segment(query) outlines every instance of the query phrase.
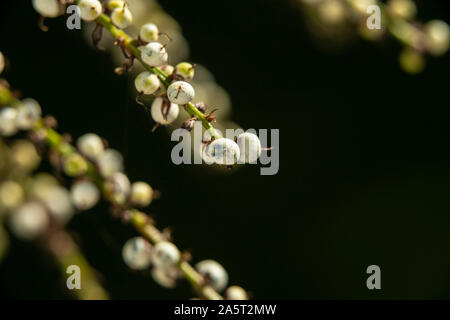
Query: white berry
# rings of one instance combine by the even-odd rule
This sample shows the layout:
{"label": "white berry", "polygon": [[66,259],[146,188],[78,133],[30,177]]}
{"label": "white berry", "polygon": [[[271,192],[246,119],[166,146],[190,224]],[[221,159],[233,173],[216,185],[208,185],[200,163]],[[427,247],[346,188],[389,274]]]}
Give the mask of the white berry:
{"label": "white berry", "polygon": [[120,204],[124,204],[128,197],[130,192],[131,186],[130,182],[127,176],[120,172],[116,172],[109,177],[105,185],[105,191],[108,197],[112,202]]}
{"label": "white berry", "polygon": [[46,206],[49,210],[49,212],[60,224],[64,225],[70,220],[74,213],[71,199],[70,194],[65,188],[58,185],[51,185],[53,186],[48,186],[45,190],[41,190],[38,197]]}
{"label": "white berry", "polygon": [[57,0],[32,0],[32,4],[35,10],[42,16],[51,18],[56,17],[60,14],[60,10],[59,1]]}
{"label": "white berry", "polygon": [[96,19],[102,12],[102,6],[99,0],[81,0],[78,4],[78,6],[80,10],[80,15],[83,20],[88,21],[92,21]]}
{"label": "white berry", "polygon": [[128,267],[134,270],[142,270],[148,268],[151,263],[152,245],[145,239],[141,237],[135,237],[128,240],[124,245],[122,249],[122,256],[124,261]]}
{"label": "white berry", "polygon": [[31,129],[34,124],[39,120],[42,114],[41,108],[39,104],[35,99],[28,98],[21,101],[21,103],[17,109],[17,114],[16,123],[18,128],[25,130]]}
{"label": "white berry", "polygon": [[152,258],[153,264],[157,267],[165,267],[163,268],[174,266],[180,259],[180,253],[176,246],[170,242],[164,241],[156,244],[154,247],[152,254]]}
{"label": "white berry", "polygon": [[259,139],[256,135],[252,133],[246,132],[247,133],[240,134],[237,138],[237,143],[239,147],[240,151],[240,157],[239,161],[242,163],[253,163],[257,161],[261,154],[261,143]]}
{"label": "white berry", "polygon": [[79,150],[83,155],[92,160],[95,160],[99,158],[104,152],[104,145],[102,139],[97,135],[92,133],[88,133],[81,136],[77,141],[77,146]]}
{"label": "white berry", "polygon": [[166,64],[168,59],[168,55],[164,46],[161,44],[157,42],[151,42],[142,48],[141,55],[142,60],[147,64],[151,66],[157,67]]}
{"label": "white berry", "polygon": [[168,102],[166,103],[163,98],[157,97],[153,102],[151,108],[151,115],[154,121],[160,124],[165,125],[169,124],[176,120],[179,114],[179,106],[176,104]]}
{"label": "white berry", "polygon": [[447,23],[443,21],[439,20],[432,20],[426,24],[424,28],[427,37],[425,43],[430,53],[436,56],[442,55],[448,51],[450,43],[450,29]]}
{"label": "white berry", "polygon": [[227,285],[228,281],[228,275],[225,269],[217,262],[213,260],[205,260],[196,264],[195,269],[201,274],[208,280],[210,285],[216,290],[220,292],[224,290]]}
{"label": "white berry", "polygon": [[46,212],[43,206],[36,202],[32,202],[21,205],[15,212],[13,212],[10,216],[9,222],[12,233],[17,237],[23,240],[30,240],[35,238],[42,234],[47,228],[49,224],[49,217]]}
{"label": "white berry", "polygon": [[87,180],[77,182],[72,186],[71,191],[71,198],[74,205],[77,209],[82,210],[86,210],[90,209],[95,206],[98,202],[100,198],[100,194],[99,190],[95,184]]}
{"label": "white berry", "polygon": [[161,84],[159,79],[156,75],[151,73],[147,71],[144,71],[137,76],[135,80],[135,86],[138,92],[149,95],[154,93],[160,88]]}
{"label": "white berry", "polygon": [[16,123],[17,114],[17,110],[14,108],[10,107],[7,107],[0,109],[0,135],[6,136],[10,136],[15,134],[18,130]]}
{"label": "white berry", "polygon": [[232,286],[228,288],[227,289],[224,295],[227,300],[248,300],[248,295],[247,293],[242,287],[238,286]]}
{"label": "white berry", "polygon": [[161,286],[165,288],[175,288],[177,279],[179,278],[180,274],[180,273],[179,269],[174,266],[170,267],[166,267],[168,268],[160,267],[156,267],[152,269],[151,273],[153,280]]}
{"label": "white berry", "polygon": [[111,14],[111,19],[114,24],[118,27],[122,29],[123,29],[131,25],[133,21],[133,17],[131,12],[126,5],[121,8],[118,8],[113,10]]}
{"label": "white berry", "polygon": [[226,138],[220,138],[215,140],[206,146],[203,151],[202,156],[204,161],[208,164],[231,165],[236,164],[240,157],[240,151],[239,147],[233,140]]}
{"label": "white berry", "polygon": [[110,177],[115,173],[123,170],[123,158],[121,154],[117,151],[112,149],[107,149],[98,157],[97,162],[101,173],[103,177]]}
{"label": "white berry", "polygon": [[174,82],[168,87],[167,92],[168,97],[171,102],[176,104],[183,105],[188,103],[192,100],[193,100],[195,96],[195,92],[192,86],[188,83],[184,81],[178,81]]}
{"label": "white berry", "polygon": [[151,23],[147,23],[141,27],[140,32],[139,34],[141,39],[146,42],[148,42],[157,41],[159,37],[159,30],[157,26],[155,24]]}
{"label": "white berry", "polygon": [[145,182],[134,182],[131,187],[131,191],[130,200],[132,204],[139,206],[144,207],[148,206],[151,202],[153,198],[153,190],[150,185]]}

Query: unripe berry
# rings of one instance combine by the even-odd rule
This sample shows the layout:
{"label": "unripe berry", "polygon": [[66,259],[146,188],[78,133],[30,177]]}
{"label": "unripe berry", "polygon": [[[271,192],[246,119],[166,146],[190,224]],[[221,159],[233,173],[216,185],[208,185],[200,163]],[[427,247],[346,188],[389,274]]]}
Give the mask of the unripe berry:
{"label": "unripe berry", "polygon": [[442,55],[447,52],[449,48],[450,40],[450,29],[447,23],[443,21],[439,20],[432,20],[425,25],[424,29],[427,36],[425,43],[428,50],[432,55],[438,56]]}
{"label": "unripe berry", "polygon": [[133,17],[131,12],[126,5],[121,8],[114,9],[112,13],[111,14],[111,21],[118,27],[122,29],[123,29],[131,25],[133,21]]}
{"label": "unripe berry", "polygon": [[144,71],[137,76],[135,80],[135,86],[138,92],[149,95],[155,93],[161,85],[159,78],[154,74],[151,73],[147,71]]}
{"label": "unripe berry", "polygon": [[21,185],[14,181],[3,181],[0,186],[0,217],[3,210],[11,210],[16,208],[21,205],[25,198],[25,193]]}
{"label": "unripe berry", "polygon": [[[154,121],[160,124],[165,125],[169,124],[176,120],[179,114],[179,105],[172,103],[166,105],[163,98],[157,97],[153,102],[151,108],[151,115]],[[167,109],[165,108],[169,108],[166,115]]]}
{"label": "unripe berry", "polygon": [[96,19],[102,12],[102,6],[99,0],[79,0],[81,1],[77,4],[80,10],[80,15],[83,20],[88,21],[92,21]]}
{"label": "unripe berry", "polygon": [[389,0],[387,4],[388,12],[395,18],[406,19],[410,19],[414,18],[417,12],[417,8],[415,4],[412,0]]}
{"label": "unripe berry", "polygon": [[100,198],[100,193],[96,185],[90,181],[86,180],[83,180],[72,185],[71,192],[71,198],[74,205],[77,209],[82,210],[88,210],[95,206],[98,202]]}
{"label": "unripe berry", "polygon": [[227,289],[224,295],[226,300],[248,300],[248,295],[247,293],[242,287],[238,286],[232,286],[228,288]]}
{"label": "unripe berry", "polygon": [[107,6],[109,10],[113,10],[119,8],[123,8],[123,7],[125,4],[126,3],[122,0],[109,0]]}
{"label": "unripe berry", "polygon": [[194,66],[192,64],[185,62],[183,62],[176,65],[175,70],[176,74],[181,77],[184,81],[190,81],[194,78],[195,72]]}
{"label": "unripe berry", "polygon": [[201,274],[209,281],[209,285],[217,291],[223,291],[227,285],[228,281],[228,275],[225,269],[217,262],[213,260],[205,260],[200,262],[195,265],[196,270]]}
{"label": "unripe berry", "polygon": [[202,153],[203,160],[208,164],[212,164],[215,163],[221,165],[231,165],[236,164],[240,157],[240,151],[239,147],[233,140],[225,138],[220,138],[213,141],[205,147]]}
{"label": "unripe berry", "polygon": [[148,268],[151,263],[152,245],[145,239],[141,237],[135,237],[128,240],[124,245],[122,249],[122,256],[124,261],[128,267],[134,270],[142,270]]}
{"label": "unripe berry", "polygon": [[41,108],[39,104],[35,99],[28,98],[21,101],[21,103],[17,109],[17,113],[16,124],[19,129],[27,130],[31,129],[36,122],[41,118],[42,112]]}
{"label": "unripe berry", "polygon": [[425,67],[426,62],[422,54],[411,48],[406,48],[404,49],[403,49],[399,56],[399,61],[400,65],[404,71],[412,74],[416,74],[422,72]]}
{"label": "unripe berry", "polygon": [[168,97],[171,102],[176,104],[183,105],[189,103],[195,96],[195,92],[192,86],[188,83],[184,81],[178,81],[174,82],[168,87],[167,92]]}
{"label": "unripe berry", "polygon": [[11,164],[19,169],[24,172],[30,172],[34,170],[40,163],[41,159],[37,151],[35,146],[30,141],[26,140],[16,140],[11,147]]}
{"label": "unripe berry", "polygon": [[121,154],[117,151],[112,149],[107,149],[98,157],[97,162],[101,175],[106,178],[111,176],[115,173],[123,170],[123,158]]}
{"label": "unripe berry", "polygon": [[137,206],[145,207],[149,205],[151,202],[153,198],[153,190],[150,185],[144,182],[134,182],[131,186],[131,192],[130,199],[131,203]]}
{"label": "unripe berry", "polygon": [[17,110],[15,108],[9,107],[5,107],[1,109],[0,110],[0,135],[7,136],[11,136],[15,134],[18,130],[16,123],[17,114]]}
{"label": "unripe berry", "polygon": [[161,44],[157,42],[151,42],[142,48],[141,55],[142,60],[147,64],[151,66],[157,67],[166,64],[168,59],[168,55],[164,46]]}
{"label": "unripe berry", "polygon": [[14,212],[10,216],[9,224],[12,232],[15,236],[23,240],[31,240],[37,237],[43,233],[47,228],[49,224],[49,217],[46,212],[43,206],[36,202],[29,202],[21,206]]}
{"label": "unripe berry", "polygon": [[35,10],[42,16],[52,18],[59,16],[61,14],[60,10],[59,1],[57,0],[32,0],[32,4]]}
{"label": "unripe berry", "polygon": [[180,260],[180,253],[177,247],[170,242],[164,241],[156,244],[154,247],[152,254],[152,260],[153,264],[157,267],[166,268],[173,266]]}
{"label": "unripe berry", "polygon": [[148,24],[143,25],[140,30],[140,34],[139,35],[142,40],[146,42],[150,42],[157,41],[159,37],[159,30],[157,26],[155,24],[151,23],[146,23]]}
{"label": "unripe berry", "polygon": [[105,192],[108,199],[113,202],[119,204],[124,204],[128,198],[130,191],[131,185],[129,180],[127,176],[121,172],[117,172],[108,178],[105,184]]}
{"label": "unripe berry", "polygon": [[102,139],[97,135],[92,133],[88,133],[81,136],[77,141],[77,146],[79,150],[83,155],[92,160],[95,160],[99,158],[104,152],[104,145]]}
{"label": "unripe berry", "polygon": [[240,157],[239,161],[243,163],[252,163],[257,161],[261,154],[261,143],[259,139],[256,135],[252,133],[246,132],[247,133],[240,134],[237,138],[237,143],[239,147],[240,151]]}
{"label": "unripe berry", "polygon": [[71,177],[76,177],[85,174],[88,168],[88,165],[86,161],[80,154],[76,153],[72,153],[63,157],[63,169],[65,173],[66,174]]}

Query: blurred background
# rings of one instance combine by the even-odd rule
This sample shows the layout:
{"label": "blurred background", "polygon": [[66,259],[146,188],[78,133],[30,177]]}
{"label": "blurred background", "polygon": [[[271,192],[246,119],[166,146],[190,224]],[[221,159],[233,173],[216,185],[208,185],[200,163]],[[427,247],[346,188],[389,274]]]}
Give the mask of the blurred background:
{"label": "blurred background", "polygon": [[[174,165],[169,157],[173,144],[164,128],[152,133],[153,122],[143,108],[135,103],[128,78],[115,75],[113,71],[120,63],[108,54],[96,52],[86,44],[86,33],[66,30],[64,17],[47,21],[50,30],[45,34],[37,27],[38,15],[28,1],[2,1],[0,15],[0,49],[11,63],[4,77],[26,97],[33,97],[41,103],[45,114],[52,114],[59,120],[59,131],[71,133],[75,138],[87,132],[96,132],[124,154],[127,173],[131,179],[147,181],[163,195],[149,207],[160,227],[171,227],[176,245],[191,251],[196,261],[210,258],[219,261],[228,271],[231,284],[239,284],[251,292],[256,299],[437,299],[450,297],[450,147],[448,82],[450,69],[450,55],[427,59],[423,72],[412,75],[404,72],[398,62],[402,45],[388,37],[384,41],[369,42],[351,34],[316,35],[311,30],[311,20],[304,6],[289,0],[208,1],[178,1],[160,0],[159,5],[183,28],[178,31],[186,43],[180,57],[201,65],[213,74],[215,86],[226,89],[221,101],[230,104],[225,121],[232,121],[245,128],[280,128],[280,170],[276,176],[260,176],[259,167],[250,165],[227,172],[212,171],[202,166]],[[109,216],[106,207],[101,206],[76,216],[68,226],[90,263],[99,273],[104,286],[113,299],[184,299],[193,296],[190,287],[184,282],[175,289],[162,289],[147,274],[130,271],[121,260],[121,246],[135,232]],[[33,245],[11,237],[9,250],[0,265],[0,297],[5,298],[72,298],[65,288],[65,279],[52,259]],[[419,21],[450,20],[448,1],[416,1]],[[381,267],[381,290],[368,290],[366,268],[373,263]]]}

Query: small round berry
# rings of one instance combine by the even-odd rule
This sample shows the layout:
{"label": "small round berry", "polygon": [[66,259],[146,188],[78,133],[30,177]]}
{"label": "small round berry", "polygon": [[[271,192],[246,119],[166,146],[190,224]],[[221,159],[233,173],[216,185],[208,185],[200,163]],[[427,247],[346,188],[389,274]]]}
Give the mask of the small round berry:
{"label": "small round berry", "polygon": [[129,180],[127,176],[121,172],[117,172],[108,178],[105,184],[105,188],[106,196],[113,202],[119,204],[124,204],[128,197],[130,193],[131,185]]}
{"label": "small round berry", "polygon": [[0,51],[0,74],[2,73],[5,67],[5,59],[2,53]]}
{"label": "small round berry", "polygon": [[74,213],[71,199],[70,194],[65,188],[58,185],[54,185],[52,186],[47,186],[47,189],[42,190],[38,193],[38,197],[45,205],[48,208],[49,212],[60,224],[65,225],[72,217]]}
{"label": "small round berry", "polygon": [[31,129],[36,122],[41,118],[42,112],[41,108],[39,104],[35,99],[28,98],[21,101],[21,103],[17,109],[17,114],[16,123],[18,128],[23,130],[27,130]]}
{"label": "small round berry", "polygon": [[422,72],[424,70],[426,62],[422,54],[411,48],[406,48],[400,53],[399,58],[399,62],[401,67],[404,71],[408,73],[415,74]]}
{"label": "small round berry", "polygon": [[31,240],[37,237],[43,233],[47,228],[49,224],[49,217],[43,206],[36,202],[29,202],[21,206],[14,212],[10,216],[9,224],[13,234],[20,239],[25,240]]}
{"label": "small round berry", "polygon": [[98,202],[100,198],[100,194],[99,190],[95,184],[87,180],[83,180],[72,185],[71,192],[71,198],[74,205],[77,209],[82,210],[88,210],[95,206]]}
{"label": "small round berry", "polygon": [[152,258],[153,264],[157,267],[167,268],[175,265],[180,259],[180,253],[177,247],[170,242],[164,241],[156,244],[154,247],[152,254]]}
{"label": "small round berry", "polygon": [[151,202],[153,198],[153,190],[150,185],[145,182],[134,182],[131,186],[131,194],[130,199],[131,203],[137,206],[144,207],[148,206]]}
{"label": "small round berry", "polygon": [[153,102],[151,108],[151,115],[154,121],[160,124],[165,125],[169,124],[176,120],[179,114],[179,106],[176,104],[167,102],[166,104],[162,97],[157,97]]}
{"label": "small round berry", "polygon": [[204,276],[209,283],[209,285],[217,291],[223,291],[227,285],[228,281],[228,275],[225,269],[217,262],[213,260],[205,260],[196,264],[195,267],[198,272]]}
{"label": "small round berry", "polygon": [[141,27],[139,35],[142,40],[146,42],[150,42],[157,41],[159,37],[159,30],[157,26],[155,24],[151,23],[147,23]]}
{"label": "small round berry", "polygon": [[34,170],[40,163],[41,159],[35,147],[32,143],[27,140],[16,140],[11,147],[11,156],[12,164],[22,171],[25,172],[30,172]]}
{"label": "small round berry", "polygon": [[88,21],[92,21],[96,19],[102,12],[102,6],[99,0],[80,0],[78,4],[78,6],[80,10],[80,15],[83,20]]}
{"label": "small round berry", "polygon": [[168,59],[168,55],[164,46],[161,44],[157,42],[151,42],[142,48],[141,55],[142,60],[147,64],[151,66],[157,67],[166,64]]}
{"label": "small round berry", "polygon": [[18,129],[16,123],[17,114],[17,110],[15,108],[9,107],[5,107],[0,110],[0,135],[7,136],[11,136],[17,133]]}
{"label": "small round berry", "polygon": [[232,286],[228,288],[227,288],[224,295],[227,300],[248,300],[248,298],[249,298],[247,293],[242,287],[238,286]]}
{"label": "small round berry", "polygon": [[63,157],[63,169],[65,173],[66,174],[71,177],[76,177],[82,175],[86,173],[88,168],[88,164],[87,162],[80,154],[76,153],[72,153]]}
{"label": "small round berry", "polygon": [[147,71],[144,71],[137,76],[135,80],[135,86],[138,92],[149,95],[154,93],[158,90],[161,85],[159,78],[154,74],[151,73]]}
{"label": "small round berry", "polygon": [[172,65],[167,64],[159,67],[161,71],[163,71],[167,76],[171,76],[173,73],[175,69]]}
{"label": "small round berry", "polygon": [[423,27],[427,36],[425,40],[426,47],[430,53],[436,56],[440,56],[447,52],[449,48],[450,42],[450,29],[448,24],[441,20],[433,20],[429,22]]}
{"label": "small round berry", "polygon": [[205,147],[202,153],[203,159],[207,164],[211,164],[215,163],[221,165],[231,165],[236,164],[240,157],[240,151],[239,147],[233,140],[225,138],[220,138],[215,140],[209,144]]}
{"label": "small round berry", "polygon": [[175,70],[176,74],[181,77],[184,81],[190,81],[194,78],[195,72],[194,66],[192,64],[185,62],[183,62],[176,65]]}
{"label": "small round berry", "polygon": [[121,154],[117,151],[112,149],[107,149],[98,157],[97,162],[101,173],[103,177],[110,177],[115,173],[123,170],[123,158]]}
{"label": "small round berry", "polygon": [[122,29],[126,28],[131,25],[133,21],[133,17],[131,12],[126,5],[121,8],[114,9],[111,14],[111,19],[114,24],[118,27]]}
{"label": "small round berry", "polygon": [[243,163],[253,163],[257,161],[261,154],[261,143],[259,139],[256,135],[252,133],[246,132],[247,133],[240,134],[237,138],[237,143],[239,147],[240,151],[240,157],[239,161]]}
{"label": "small round berry", "polygon": [[95,160],[99,158],[104,152],[104,145],[102,139],[97,135],[92,133],[88,133],[81,136],[77,141],[77,146],[79,150],[83,155],[92,160]]}
{"label": "small round berry", "polygon": [[195,96],[195,92],[192,86],[188,83],[184,81],[178,81],[174,82],[168,87],[167,92],[168,97],[171,102],[176,104],[183,105],[189,103]]}
{"label": "small round berry", "polygon": [[21,205],[25,198],[25,194],[23,189],[21,185],[14,181],[4,181],[0,186],[0,214],[1,216],[1,211],[6,210],[11,210],[16,208]]}
{"label": "small round berry", "polygon": [[387,8],[390,15],[391,15],[395,18],[404,19],[410,19],[414,18],[417,12],[417,8],[415,3],[411,0],[389,0],[387,4]]}
{"label": "small round berry", "polygon": [[35,10],[42,16],[52,18],[59,16],[61,13],[60,9],[59,2],[58,0],[32,0],[32,4]]}
{"label": "small round berry", "polygon": [[124,245],[122,249],[122,256],[124,261],[128,267],[134,270],[143,270],[149,267],[151,263],[152,247],[150,243],[145,239],[141,237],[135,237],[128,240]]}
{"label": "small round berry", "polygon": [[123,8],[123,7],[125,4],[124,0],[111,0],[107,2],[107,7],[109,10],[113,10],[119,8]]}
{"label": "small round berry", "polygon": [[171,289],[176,287],[176,282],[179,277],[180,277],[180,273],[179,269],[174,266],[170,267],[166,267],[168,268],[160,267],[156,267],[152,269],[151,273],[153,280],[161,286],[165,288]]}

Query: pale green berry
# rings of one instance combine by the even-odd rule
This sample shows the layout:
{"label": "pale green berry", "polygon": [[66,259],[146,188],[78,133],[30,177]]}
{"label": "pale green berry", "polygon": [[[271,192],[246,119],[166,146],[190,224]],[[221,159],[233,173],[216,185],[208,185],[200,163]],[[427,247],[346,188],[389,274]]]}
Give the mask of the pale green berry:
{"label": "pale green berry", "polygon": [[167,64],[159,67],[161,71],[162,71],[167,75],[169,76],[172,75],[175,69],[172,65]]}
{"label": "pale green berry", "polygon": [[95,206],[98,202],[100,198],[100,194],[99,190],[95,184],[87,180],[83,180],[72,185],[71,190],[71,198],[74,205],[77,209],[82,210],[88,210]]}
{"label": "pale green berry", "polygon": [[0,135],[7,136],[11,136],[15,134],[18,130],[16,122],[17,115],[17,111],[15,108],[9,107],[5,107],[1,109],[0,110]]}
{"label": "pale green berry", "polygon": [[79,154],[77,153],[73,153],[67,155],[63,157],[63,169],[65,173],[69,176],[74,177],[82,175],[86,173],[88,168],[88,164],[86,160]]}
{"label": "pale green berry", "polygon": [[27,140],[16,140],[11,147],[11,156],[12,164],[22,171],[29,172],[33,170],[40,164],[41,158],[37,152],[36,148],[32,143]]}
{"label": "pale green berry", "polygon": [[101,138],[97,135],[92,133],[88,133],[80,137],[77,141],[77,146],[79,150],[83,155],[92,160],[95,160],[99,158],[104,152],[104,144]]}
{"label": "pale green berry", "polygon": [[107,180],[105,184],[105,188],[106,196],[113,202],[119,204],[124,204],[128,198],[130,191],[131,185],[129,180],[127,176],[120,172],[116,172],[110,176]]}
{"label": "pale green berry", "polygon": [[425,67],[426,62],[422,54],[411,48],[406,48],[400,53],[399,57],[399,61],[400,65],[404,71],[412,74],[416,74],[422,72]]}
{"label": "pale green berry", "polygon": [[167,95],[169,99],[171,102],[179,105],[183,105],[188,103],[192,100],[193,100],[195,96],[195,92],[192,86],[188,83],[184,81],[177,81],[175,82],[174,82],[168,87],[167,91]]}
{"label": "pale green berry", "polygon": [[151,202],[153,198],[153,190],[150,185],[145,182],[134,182],[131,186],[131,192],[130,199],[131,203],[137,206],[145,207],[148,206]]}
{"label": "pale green berry", "polygon": [[190,81],[194,78],[195,72],[194,66],[192,64],[185,62],[183,62],[176,65],[175,70],[176,74],[181,77],[184,81]]}
{"label": "pale green berry", "polygon": [[180,259],[180,253],[178,249],[175,245],[170,242],[163,241],[156,244],[152,252],[152,260],[153,264],[157,267],[166,268],[174,266]]}
{"label": "pale green berry", "polygon": [[17,238],[24,240],[31,240],[36,238],[44,233],[47,228],[49,224],[49,217],[45,209],[42,205],[37,202],[30,202],[20,206],[17,210],[11,213],[9,221],[9,225],[12,232]]}
{"label": "pale green berry", "polygon": [[114,24],[118,27],[122,29],[123,29],[131,25],[133,21],[133,17],[131,12],[126,5],[125,7],[114,9],[111,14],[111,19]]}
{"label": "pale green berry", "polygon": [[[153,102],[151,108],[151,115],[154,121],[160,124],[165,125],[169,124],[176,120],[179,114],[179,106],[173,103],[167,103],[167,106],[162,97],[157,97]],[[165,108],[169,108],[166,116],[165,114],[167,109]],[[164,103],[164,108],[163,106]],[[170,108],[169,105],[170,104]]]}
{"label": "pale green berry", "polygon": [[229,286],[231,287],[227,288],[224,295],[227,300],[248,300],[248,298],[249,298],[247,293],[242,287],[238,286]]}
{"label": "pale green berry", "polygon": [[149,95],[154,93],[160,88],[161,84],[159,79],[156,75],[151,73],[147,71],[144,71],[137,76],[135,80],[135,86],[138,92]]}
{"label": "pale green berry", "polygon": [[11,210],[16,208],[21,205],[25,198],[25,194],[23,189],[21,185],[14,181],[3,181],[0,186],[0,212],[6,210]]}
{"label": "pale green berry", "polygon": [[16,123],[18,128],[23,130],[27,130],[31,129],[36,122],[41,118],[42,112],[41,108],[39,104],[36,100],[29,98],[22,100],[20,104],[17,109],[17,114]]}
{"label": "pale green berry", "polygon": [[143,270],[149,267],[151,263],[152,249],[152,245],[145,239],[141,237],[135,237],[128,240],[124,245],[122,249],[122,256],[125,263],[130,268],[134,270]]}
{"label": "pale green berry", "polygon": [[78,6],[80,10],[80,15],[83,20],[88,21],[92,21],[99,17],[102,12],[102,6],[99,0],[80,0],[78,4]]}
{"label": "pale green berry", "polygon": [[213,260],[205,260],[200,262],[195,265],[195,269],[208,281],[209,285],[217,291],[220,292],[224,290],[228,283],[228,275],[225,269],[217,262]]}
{"label": "pale green berry", "polygon": [[107,6],[109,10],[113,10],[119,8],[123,8],[125,4],[126,3],[122,0],[109,0]]}
{"label": "pale green berry", "polygon": [[417,8],[415,3],[411,0],[389,0],[387,4],[388,11],[391,16],[395,18],[404,19],[411,19],[415,17],[417,12]]}
{"label": "pale green berry", "polygon": [[163,65],[167,63],[168,57],[165,47],[161,44],[157,42],[151,42],[142,48],[141,55],[142,60],[147,64],[151,66],[158,67]]}
{"label": "pale green berry", "polygon": [[442,55],[448,51],[450,42],[450,29],[447,23],[443,21],[439,20],[432,20],[426,24],[424,28],[426,35],[425,43],[428,50],[432,55],[438,56]]}
{"label": "pale green berry", "polygon": [[237,143],[239,147],[240,151],[240,157],[239,161],[242,163],[253,163],[257,161],[261,154],[261,143],[259,139],[256,135],[252,133],[246,132],[247,133],[240,134],[237,138]]}
{"label": "pale green berry", "polygon": [[58,16],[61,14],[59,2],[58,0],[32,0],[32,4],[34,8],[41,16],[46,17],[53,18]]}
{"label": "pale green berry", "polygon": [[159,30],[157,26],[155,24],[151,23],[147,23],[141,27],[139,35],[142,40],[146,42],[150,42],[157,41],[159,37]]}
{"label": "pale green berry", "polygon": [[220,138],[213,141],[205,147],[202,153],[202,157],[204,161],[208,164],[231,165],[236,164],[240,158],[240,151],[239,147],[233,140],[226,138]]}
{"label": "pale green berry", "polygon": [[121,154],[117,151],[112,149],[107,149],[98,157],[97,162],[100,172],[103,177],[110,177],[115,173],[123,170],[123,158]]}

